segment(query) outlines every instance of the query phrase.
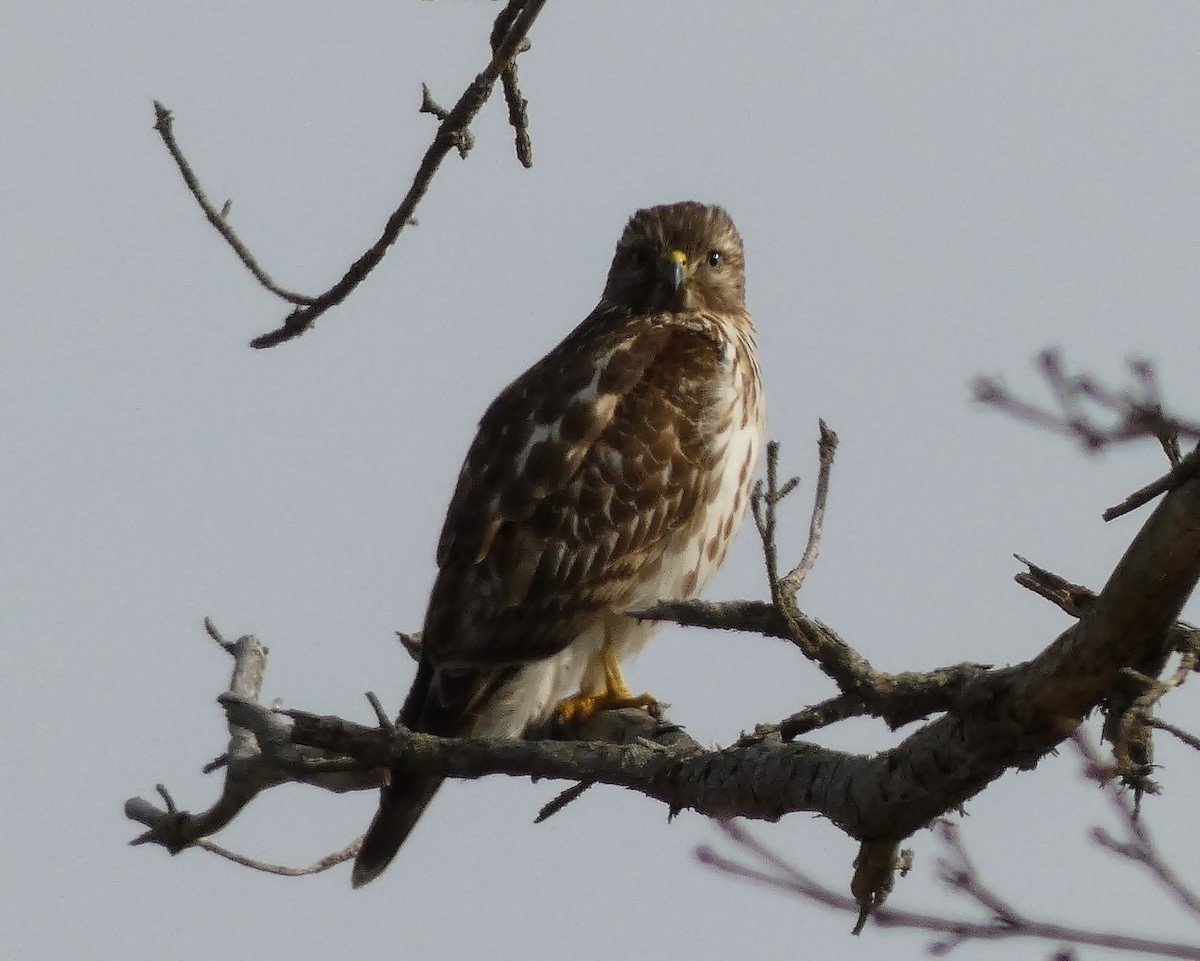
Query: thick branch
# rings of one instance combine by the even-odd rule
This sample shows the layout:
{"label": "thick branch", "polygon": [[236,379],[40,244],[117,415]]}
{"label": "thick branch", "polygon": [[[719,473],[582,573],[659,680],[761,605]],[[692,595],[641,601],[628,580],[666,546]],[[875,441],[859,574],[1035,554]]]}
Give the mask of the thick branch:
{"label": "thick branch", "polygon": [[595,781],[631,788],[678,809],[688,808],[714,815],[774,819],[793,811],[819,812],[862,841],[900,840],[973,796],[1010,767],[1030,767],[1062,741],[1113,688],[1122,669],[1163,648],[1176,617],[1200,574],[1200,482],[1193,482],[1169,494],[1148,521],[1082,619],[1032,661],[1017,667],[969,675],[960,687],[956,710],[926,725],[893,749],[873,756],[859,756],[766,736],[719,751],[665,752],[640,745],[611,746],[593,743],[450,741],[398,731],[391,737],[329,718],[298,716],[293,738],[299,743],[369,760],[373,764],[395,763],[455,778],[501,773]]}

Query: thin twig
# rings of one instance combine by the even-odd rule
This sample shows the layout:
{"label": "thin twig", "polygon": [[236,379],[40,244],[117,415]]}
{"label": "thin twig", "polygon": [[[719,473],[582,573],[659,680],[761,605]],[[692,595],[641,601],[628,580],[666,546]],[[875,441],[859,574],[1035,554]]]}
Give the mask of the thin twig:
{"label": "thin twig", "polygon": [[596,782],[588,781],[583,781],[573,785],[560,793],[541,808],[534,820],[535,825],[542,823],[582,796]]}
{"label": "thin twig", "polygon": [[292,312],[280,327],[251,341],[251,346],[259,349],[273,347],[299,336],[311,328],[320,316],[346,299],[380,262],[413,216],[417,206],[428,190],[434,175],[451,149],[462,152],[469,147],[463,135],[489,97],[497,79],[510,65],[547,0],[511,0],[499,17],[512,17],[512,22],[503,39],[495,48],[491,61],[469,86],[455,105],[441,121],[433,141],[423,157],[410,188],[398,207],[389,218],[379,239],[353,263],[342,278],[325,292]]}
{"label": "thin twig", "polygon": [[1164,731],[1174,736],[1182,742],[1194,750],[1200,751],[1200,737],[1187,732],[1175,725],[1153,716],[1149,721],[1150,726]]}
{"label": "thin twig", "polygon": [[1102,515],[1104,521],[1110,521],[1129,513],[1160,496],[1177,488],[1200,473],[1200,447],[1197,447],[1181,460],[1175,463],[1167,473],[1131,494],[1119,503],[1105,510]]}
{"label": "thin twig", "polygon": [[228,753],[223,753],[204,765],[202,769],[202,773],[207,774],[212,773],[227,766],[229,762],[229,757]]}
{"label": "thin twig", "polygon": [[[877,908],[871,915],[872,923],[878,927],[929,931],[939,936],[928,945],[931,955],[944,956],[963,944],[972,941],[995,941],[1023,938],[1101,947],[1163,957],[1200,960],[1200,945],[1164,941],[1130,936],[1122,933],[1086,930],[1034,919],[1024,915],[985,888],[963,889],[950,878],[952,885],[977,902],[1000,906],[1004,914],[982,922],[956,917],[920,913],[886,907]],[[710,846],[702,846],[695,852],[700,862],[732,876],[794,894],[805,900],[848,914],[857,915],[861,908],[853,898],[818,881],[778,855],[736,822],[719,822],[718,826],[734,844],[751,856],[760,866],[742,863],[720,854]],[[985,897],[983,902],[976,895],[976,890]]]}
{"label": "thin twig", "polygon": [[1173,898],[1194,915],[1200,916],[1200,895],[1189,888],[1170,866],[1155,843],[1128,792],[1123,792],[1112,778],[1112,768],[1101,760],[1096,748],[1080,728],[1072,734],[1072,742],[1085,763],[1084,776],[1100,784],[1127,834],[1127,840],[1119,841],[1102,828],[1093,829],[1092,838],[1099,845],[1147,869]]}
{"label": "thin twig", "polygon": [[[527,169],[532,167],[532,146],[528,130],[529,120],[527,109],[528,103],[521,93],[518,82],[516,57],[530,49],[529,39],[523,39],[501,74],[502,87],[508,108],[508,120],[514,131],[515,149],[519,162]],[[496,20],[490,39],[493,52],[497,51],[511,27],[512,20],[519,7],[510,4]]]}
{"label": "thin twig", "polygon": [[756,483],[750,498],[750,508],[762,544],[769,582],[773,598],[780,591],[781,580],[778,575],[776,532],[777,505],[797,487],[800,480],[796,477],[789,478],[781,487],[778,482],[778,459],[780,444],[771,440],[766,446],[766,467],[767,479],[765,491],[761,481]]}
{"label": "thin twig", "polygon": [[271,874],[290,877],[298,877],[320,873],[352,859],[357,853],[361,844],[361,836],[349,845],[338,851],[332,853],[307,866],[298,868],[266,862],[236,853],[206,838],[202,838],[196,841],[194,846],[245,867]]}
{"label": "thin twig", "polygon": [[382,705],[377,695],[372,691],[366,691],[365,695],[376,717],[379,727],[384,730],[391,730],[394,726],[389,715]]}
{"label": "thin twig", "polygon": [[156,122],[154,126],[175,163],[186,185],[209,222],[223,238],[249,271],[264,288],[289,303],[301,306],[314,304],[314,299],[278,286],[260,266],[229,224],[227,218],[230,205],[227,200],[221,211],[217,210],[208,199],[189,163],[179,147],[173,132],[173,117],[171,111],[155,99],[154,104]]}
{"label": "thin twig", "polygon": [[781,581],[781,588],[793,595],[797,594],[815,564],[819,551],[825,514],[831,470],[838,443],[837,436],[821,418],[819,422],[820,435],[818,444],[819,460],[819,472],[809,530],[808,542],[801,560]]}
{"label": "thin twig", "polygon": [[220,646],[232,656],[235,652],[234,643],[225,638],[216,626],[211,617],[205,617],[204,622],[204,627],[207,634]]}
{"label": "thin twig", "polygon": [[1152,365],[1143,360],[1133,360],[1128,363],[1136,384],[1133,388],[1119,390],[1108,389],[1088,375],[1068,375],[1058,351],[1048,350],[1039,355],[1037,364],[1054,398],[1057,410],[1047,409],[1019,399],[996,378],[978,378],[973,386],[976,400],[1027,423],[1075,438],[1090,453],[1115,444],[1146,437],[1158,438],[1173,464],[1177,458],[1179,437],[1200,441],[1200,423],[1186,421],[1165,413]]}

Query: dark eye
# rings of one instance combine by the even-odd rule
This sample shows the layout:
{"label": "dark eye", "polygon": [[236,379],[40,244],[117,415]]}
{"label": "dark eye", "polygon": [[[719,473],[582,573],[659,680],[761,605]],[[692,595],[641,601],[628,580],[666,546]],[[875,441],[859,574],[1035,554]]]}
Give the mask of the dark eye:
{"label": "dark eye", "polygon": [[719,251],[713,250],[707,254],[707,263],[709,267],[715,268],[720,266],[723,260],[722,255]]}
{"label": "dark eye", "polygon": [[630,266],[636,270],[640,270],[646,266],[648,262],[647,256],[644,250],[640,248],[632,248],[627,255],[627,261]]}

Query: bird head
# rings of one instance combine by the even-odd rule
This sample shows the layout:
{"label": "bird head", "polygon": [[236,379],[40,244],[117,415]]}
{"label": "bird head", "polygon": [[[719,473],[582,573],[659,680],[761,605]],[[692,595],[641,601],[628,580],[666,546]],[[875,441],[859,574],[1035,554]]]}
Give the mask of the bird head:
{"label": "bird head", "polygon": [[626,308],[633,312],[744,311],[744,268],[742,242],[729,216],[721,208],[690,201],[638,210],[629,221],[618,244],[602,299],[612,305]]}

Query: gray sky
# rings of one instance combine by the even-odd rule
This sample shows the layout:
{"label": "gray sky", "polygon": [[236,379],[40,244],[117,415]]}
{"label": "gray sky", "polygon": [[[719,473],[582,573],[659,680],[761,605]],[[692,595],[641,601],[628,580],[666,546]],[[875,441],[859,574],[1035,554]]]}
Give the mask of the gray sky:
{"label": "gray sky", "polygon": [[[549,3],[520,67],[533,122],[535,169],[516,164],[500,99],[485,108],[468,161],[449,158],[410,230],[363,289],[299,341],[264,353],[245,347],[287,312],[253,282],[201,218],[153,131],[152,97],[174,109],[177,135],[214,199],[233,198],[233,224],[280,283],[315,294],[370,242],[406,188],[435,125],[416,112],[422,80],[448,105],[484,63],[494,3],[93,3],[11,4],[0,17],[0,407],[3,411],[0,700],[7,715],[7,771],[0,783],[0,928],[12,957],[154,959],[384,957],[896,958],[921,956],[923,937],[874,930],[850,939],[850,921],[711,873],[691,853],[718,833],[694,814],[666,826],[661,807],[614,789],[596,789],[544,826],[529,821],[559,786],[498,779],[447,787],[388,874],[351,894],[348,867],[301,881],[260,875],[204,854],[130,848],[122,801],[163,781],[184,808],[206,807],[219,785],[198,770],[225,746],[216,702],[230,665],[200,629],[207,613],[231,636],[255,631],[272,648],[265,697],[369,721],[364,689],[398,706],[412,673],[391,632],[420,625],[442,513],[476,420],[490,398],[593,307],[620,227],[637,206],[693,198],[726,205],[746,238],[749,304],[758,322],[772,436],[783,441],[785,470],[813,479],[818,415],[841,434],[823,555],[800,600],[885,670],[921,669],[968,659],[1003,664],[1028,658],[1068,624],[1064,615],[1012,584],[1014,551],[1098,587],[1146,513],[1103,526],[1099,512],[1163,469],[1149,444],[1094,458],[970,403],[971,378],[997,372],[1030,397],[1040,390],[1029,359],[1048,344],[1115,384],[1135,352],[1154,360],[1175,410],[1200,412],[1196,359],[1200,18],[1192,4]],[[1068,919],[1195,939],[1195,927],[1085,840],[1107,809],[1068,753],[1001,781],[969,806],[964,836],[989,881],[1022,906]],[[700,740],[722,742],[833,693],[816,669],[774,640],[667,630],[627,672],[633,687],[655,691]],[[219,839],[250,855],[302,865],[346,843],[365,827],[376,800],[288,788],[263,797]],[[775,847],[833,883],[848,884],[854,845],[823,821],[798,816],[754,828]],[[1181,869],[1200,857],[1188,799],[1198,782],[1195,760],[1163,742],[1165,797],[1149,804],[1151,822]],[[916,836],[917,870],[893,895],[896,905],[964,910],[936,884],[937,840]],[[744,534],[707,597],[763,596],[761,565],[752,533]],[[878,751],[899,739],[877,723],[858,722],[822,736],[822,743]],[[799,552],[812,485],[786,512],[784,548]],[[964,959],[1045,955],[1038,947],[964,948]],[[1167,717],[1189,726],[1192,690],[1168,700]]]}

